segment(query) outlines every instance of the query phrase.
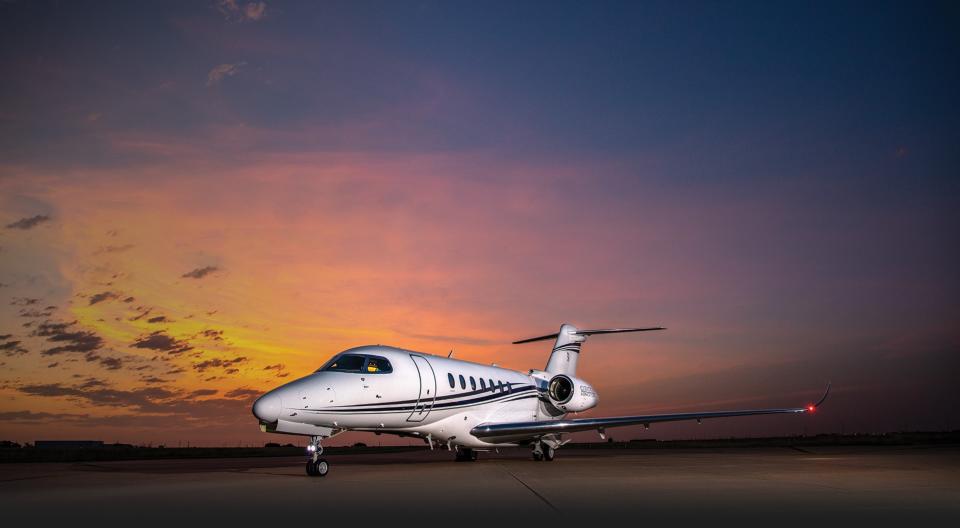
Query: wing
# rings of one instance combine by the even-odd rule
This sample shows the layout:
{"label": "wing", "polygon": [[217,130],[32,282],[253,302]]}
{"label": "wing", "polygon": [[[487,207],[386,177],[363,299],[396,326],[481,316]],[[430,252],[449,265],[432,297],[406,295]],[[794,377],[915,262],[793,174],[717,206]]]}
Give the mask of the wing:
{"label": "wing", "polygon": [[717,418],[775,414],[796,414],[813,413],[826,399],[831,388],[828,383],[825,393],[817,403],[795,408],[718,411],[598,418],[591,418],[534,422],[494,423],[479,424],[470,431],[473,436],[493,443],[518,441],[553,434],[595,430],[602,432],[607,428],[638,425],[648,426],[652,423]]}

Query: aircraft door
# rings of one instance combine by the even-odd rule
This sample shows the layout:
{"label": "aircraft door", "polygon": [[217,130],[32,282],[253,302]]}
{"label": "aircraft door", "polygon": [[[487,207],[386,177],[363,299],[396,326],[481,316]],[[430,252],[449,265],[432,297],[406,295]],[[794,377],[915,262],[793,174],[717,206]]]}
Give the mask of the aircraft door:
{"label": "aircraft door", "polygon": [[429,414],[434,404],[436,396],[436,379],[434,371],[428,360],[424,357],[419,355],[411,354],[410,356],[419,374],[419,393],[417,402],[412,412],[406,420],[410,422],[419,422],[424,420]]}

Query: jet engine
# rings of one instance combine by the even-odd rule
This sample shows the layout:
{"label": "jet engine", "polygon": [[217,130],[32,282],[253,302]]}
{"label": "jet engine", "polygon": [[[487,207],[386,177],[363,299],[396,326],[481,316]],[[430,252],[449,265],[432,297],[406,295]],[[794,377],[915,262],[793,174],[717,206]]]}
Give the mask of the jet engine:
{"label": "jet engine", "polygon": [[595,407],[598,403],[598,395],[591,385],[580,379],[561,374],[550,379],[547,388],[547,395],[552,405],[565,413],[570,412],[580,412]]}

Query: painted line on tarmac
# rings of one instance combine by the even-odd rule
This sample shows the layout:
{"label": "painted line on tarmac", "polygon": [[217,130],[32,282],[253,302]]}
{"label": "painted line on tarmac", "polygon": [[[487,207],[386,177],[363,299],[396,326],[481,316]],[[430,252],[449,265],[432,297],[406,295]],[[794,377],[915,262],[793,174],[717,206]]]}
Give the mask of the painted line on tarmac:
{"label": "painted line on tarmac", "polygon": [[556,513],[560,513],[560,510],[555,506],[546,498],[542,495],[520,478],[508,469],[503,468],[508,474],[525,487],[538,498],[543,502]]}

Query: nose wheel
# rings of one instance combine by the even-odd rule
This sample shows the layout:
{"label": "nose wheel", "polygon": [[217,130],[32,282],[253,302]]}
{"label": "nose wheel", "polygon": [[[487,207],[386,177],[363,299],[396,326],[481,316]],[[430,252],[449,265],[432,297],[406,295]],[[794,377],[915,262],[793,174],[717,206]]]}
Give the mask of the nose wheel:
{"label": "nose wheel", "polygon": [[321,477],[326,476],[329,470],[329,464],[323,457],[316,460],[308,460],[306,464],[306,473],[310,476],[319,476]]}
{"label": "nose wheel", "polygon": [[326,476],[329,470],[329,464],[325,459],[320,457],[323,451],[319,437],[313,437],[307,447],[307,451],[306,472],[308,476]]}

